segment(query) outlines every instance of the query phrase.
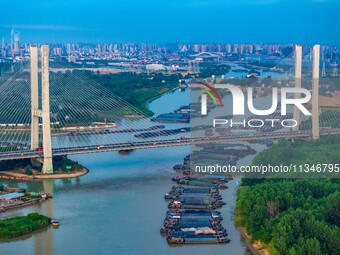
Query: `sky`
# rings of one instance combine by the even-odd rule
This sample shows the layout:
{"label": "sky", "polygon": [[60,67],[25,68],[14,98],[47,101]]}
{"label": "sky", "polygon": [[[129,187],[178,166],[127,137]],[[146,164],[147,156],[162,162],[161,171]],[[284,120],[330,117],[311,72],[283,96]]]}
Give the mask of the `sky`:
{"label": "sky", "polygon": [[340,46],[340,0],[118,0],[0,0],[0,37],[4,37],[8,43],[10,36],[10,31],[12,27],[20,32],[20,41],[32,43],[64,43],[68,42],[99,43],[130,42],[163,43],[179,41],[185,43],[292,43],[332,45]]}

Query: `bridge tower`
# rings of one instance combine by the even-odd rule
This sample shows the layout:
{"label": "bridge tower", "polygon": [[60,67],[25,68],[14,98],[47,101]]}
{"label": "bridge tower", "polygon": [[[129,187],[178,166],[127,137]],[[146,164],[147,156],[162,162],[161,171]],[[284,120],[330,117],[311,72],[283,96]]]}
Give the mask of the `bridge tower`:
{"label": "bridge tower", "polygon": [[315,139],[319,139],[320,137],[319,116],[319,86],[320,66],[320,45],[314,45],[313,48],[313,57],[312,78],[312,138]]}
{"label": "bridge tower", "polygon": [[[297,88],[301,88],[302,76],[302,46],[300,45],[296,45],[295,48],[295,87]],[[299,124],[300,116],[300,111],[295,105],[294,110],[294,118]],[[298,131],[299,129],[299,125],[293,127],[293,131]],[[299,93],[295,93],[295,98],[300,98],[301,96],[301,94]]]}
{"label": "bridge tower", "polygon": [[30,62],[31,79],[31,145],[31,149],[34,150],[39,147],[39,118],[42,118],[43,151],[43,173],[53,173],[52,153],[51,136],[50,113],[49,81],[49,48],[46,44],[41,47],[41,90],[42,96],[41,109],[39,109],[38,68],[38,49],[36,45],[30,45],[31,63]]}

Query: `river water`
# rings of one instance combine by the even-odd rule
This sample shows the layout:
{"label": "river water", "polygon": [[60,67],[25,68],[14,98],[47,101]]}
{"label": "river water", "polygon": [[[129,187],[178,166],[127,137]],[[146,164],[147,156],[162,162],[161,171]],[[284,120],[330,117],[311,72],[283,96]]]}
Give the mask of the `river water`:
{"label": "river water", "polygon": [[[113,254],[126,255],[186,255],[197,254],[222,255],[226,254],[233,255],[250,254],[242,238],[233,223],[233,213],[236,196],[236,191],[240,180],[236,178],[228,184],[229,189],[221,191],[223,198],[227,203],[221,210],[224,219],[223,225],[229,233],[230,243],[221,245],[213,245],[169,246],[159,232],[166,213],[167,203],[163,197],[173,184],[170,179],[174,174],[172,168],[174,164],[181,163],[184,156],[190,153],[189,147],[175,147],[143,150],[137,150],[125,155],[114,152],[72,156],[71,159],[78,161],[91,171],[86,175],[75,179],[53,180],[42,180],[29,182],[8,180],[1,180],[0,184],[23,187],[31,191],[37,191],[44,190],[53,194],[54,198],[41,204],[2,213],[0,217],[8,217],[18,215],[24,215],[31,212],[38,212],[59,219],[61,223],[59,229],[48,228],[34,233],[31,235],[0,243],[0,255],[71,255],[75,254],[90,255],[109,255]],[[189,93],[176,90],[161,97],[149,104],[151,110],[158,114],[172,111],[180,106],[189,102]]]}

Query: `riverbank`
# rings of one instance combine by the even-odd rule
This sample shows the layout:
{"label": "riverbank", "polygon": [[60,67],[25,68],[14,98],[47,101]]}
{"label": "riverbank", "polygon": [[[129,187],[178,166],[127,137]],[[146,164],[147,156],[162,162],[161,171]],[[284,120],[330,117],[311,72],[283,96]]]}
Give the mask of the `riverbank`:
{"label": "riverbank", "polygon": [[167,90],[160,94],[152,98],[145,101],[142,106],[148,109],[147,105],[151,103],[153,101],[163,96],[168,93],[170,93],[178,89],[180,87],[178,86],[174,87],[173,89]]}
{"label": "riverbank", "polygon": [[44,179],[61,179],[74,178],[79,177],[85,175],[89,172],[89,170],[85,168],[81,168],[81,169],[75,171],[69,172],[63,172],[59,171],[52,174],[46,174],[38,173],[30,175],[25,174],[23,173],[12,171],[1,171],[0,174],[0,179],[5,179],[22,180],[26,180],[31,181],[29,180]]}
{"label": "riverbank", "polygon": [[252,253],[254,255],[270,255],[270,252],[266,249],[265,249],[263,245],[260,241],[256,241],[252,240],[252,237],[247,231],[244,227],[237,227],[238,230],[242,236],[245,240],[245,242],[247,245],[247,246]]}

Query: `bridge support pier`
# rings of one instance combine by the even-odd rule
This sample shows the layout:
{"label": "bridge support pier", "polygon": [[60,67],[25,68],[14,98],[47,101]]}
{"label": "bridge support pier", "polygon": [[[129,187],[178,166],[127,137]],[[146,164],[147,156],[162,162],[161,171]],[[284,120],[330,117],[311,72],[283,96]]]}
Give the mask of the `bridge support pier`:
{"label": "bridge support pier", "polygon": [[312,79],[312,138],[316,140],[320,138],[319,116],[319,87],[320,57],[320,45],[314,45],[313,50],[313,58]]}
{"label": "bridge support pier", "polygon": [[51,138],[50,111],[49,81],[49,48],[46,44],[41,47],[41,68],[42,100],[41,109],[39,109],[38,84],[38,53],[36,45],[31,45],[30,49],[31,51],[31,109],[32,113],[31,128],[31,149],[34,150],[39,148],[39,118],[42,118],[43,151],[43,164],[42,173],[53,173],[52,151]]}

